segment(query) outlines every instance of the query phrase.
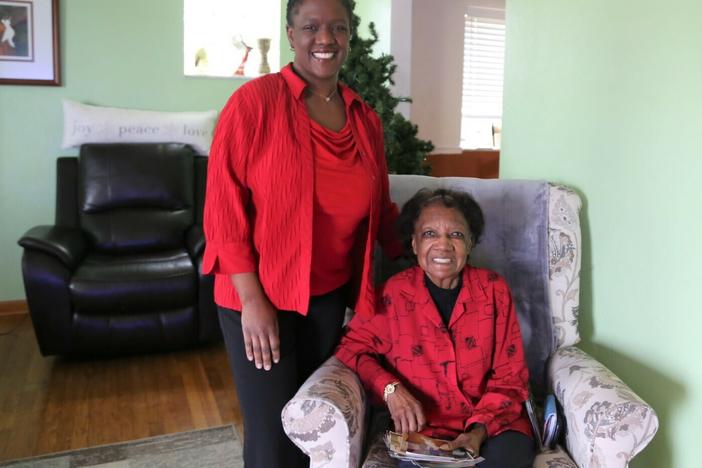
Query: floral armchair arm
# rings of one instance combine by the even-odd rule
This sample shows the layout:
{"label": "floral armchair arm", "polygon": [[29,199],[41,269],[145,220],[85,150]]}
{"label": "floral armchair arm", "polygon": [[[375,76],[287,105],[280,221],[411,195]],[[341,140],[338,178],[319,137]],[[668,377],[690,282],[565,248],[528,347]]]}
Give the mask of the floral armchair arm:
{"label": "floral armchair arm", "polygon": [[627,467],[629,463],[652,439],[658,428],[658,419],[654,410],[608,369],[586,353],[575,347],[565,347],[557,350],[551,359],[549,371],[557,397],[563,407],[567,424],[566,442],[568,450],[579,467],[584,468],[604,468]]}
{"label": "floral armchair arm", "polygon": [[334,357],[332,357],[313,373],[283,409],[282,414],[283,429],[287,435],[311,460],[310,467],[315,468],[327,467],[331,468],[358,467],[361,460],[364,435],[364,419],[366,412],[366,396],[361,384],[354,372],[349,369]]}

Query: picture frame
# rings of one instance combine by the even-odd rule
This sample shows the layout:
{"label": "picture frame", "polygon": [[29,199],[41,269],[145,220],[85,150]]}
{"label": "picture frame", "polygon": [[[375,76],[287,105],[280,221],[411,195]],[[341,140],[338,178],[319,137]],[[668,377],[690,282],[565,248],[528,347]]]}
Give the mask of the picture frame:
{"label": "picture frame", "polygon": [[59,0],[0,0],[0,85],[34,85],[61,86],[60,63]]}

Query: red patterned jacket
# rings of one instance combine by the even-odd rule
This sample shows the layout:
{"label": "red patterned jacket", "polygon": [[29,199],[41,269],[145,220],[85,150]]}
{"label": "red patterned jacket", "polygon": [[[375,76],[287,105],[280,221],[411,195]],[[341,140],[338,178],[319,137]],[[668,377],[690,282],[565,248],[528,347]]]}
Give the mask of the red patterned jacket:
{"label": "red patterned jacket", "polygon": [[528,370],[525,362],[520,330],[510,291],[505,281],[493,271],[466,266],[463,272],[463,283],[447,329],[424,283],[424,273],[417,265],[394,276],[379,290],[382,295],[377,313],[372,318],[356,315],[349,325],[335,356],[357,373],[370,394],[381,402],[384,386],[399,379],[422,404],[428,426],[422,433],[435,437],[454,437],[474,423],[486,424],[488,437],[507,430],[516,430],[531,436],[531,429],[522,406],[528,395]]}

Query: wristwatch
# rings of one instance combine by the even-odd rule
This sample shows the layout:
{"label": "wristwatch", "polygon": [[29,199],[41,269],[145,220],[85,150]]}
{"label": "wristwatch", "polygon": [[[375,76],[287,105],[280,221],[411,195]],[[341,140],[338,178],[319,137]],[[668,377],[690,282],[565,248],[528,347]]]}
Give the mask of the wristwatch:
{"label": "wristwatch", "polygon": [[386,385],[384,389],[383,398],[385,402],[387,402],[388,396],[393,393],[395,392],[396,388],[400,383],[399,381],[395,381]]}

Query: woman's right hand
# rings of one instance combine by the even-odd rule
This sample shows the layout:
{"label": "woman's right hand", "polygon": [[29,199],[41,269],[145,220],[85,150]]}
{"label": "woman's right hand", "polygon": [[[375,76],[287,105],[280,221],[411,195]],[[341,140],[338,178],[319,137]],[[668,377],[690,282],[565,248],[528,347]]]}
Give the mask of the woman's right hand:
{"label": "woman's right hand", "polygon": [[249,361],[253,361],[258,369],[270,370],[273,363],[278,363],[280,359],[280,347],[277,311],[265,296],[242,305],[242,315],[241,320],[246,356]]}
{"label": "woman's right hand", "polygon": [[270,370],[273,363],[278,363],[280,359],[280,346],[277,311],[264,292],[256,273],[251,272],[232,275],[232,281],[242,302],[241,319],[246,356],[249,361],[253,361],[258,369]]}
{"label": "woman's right hand", "polygon": [[425,427],[426,421],[421,403],[400,383],[396,387],[394,392],[387,396],[387,403],[391,416],[393,420],[396,432],[404,434],[411,432],[419,432]]}

